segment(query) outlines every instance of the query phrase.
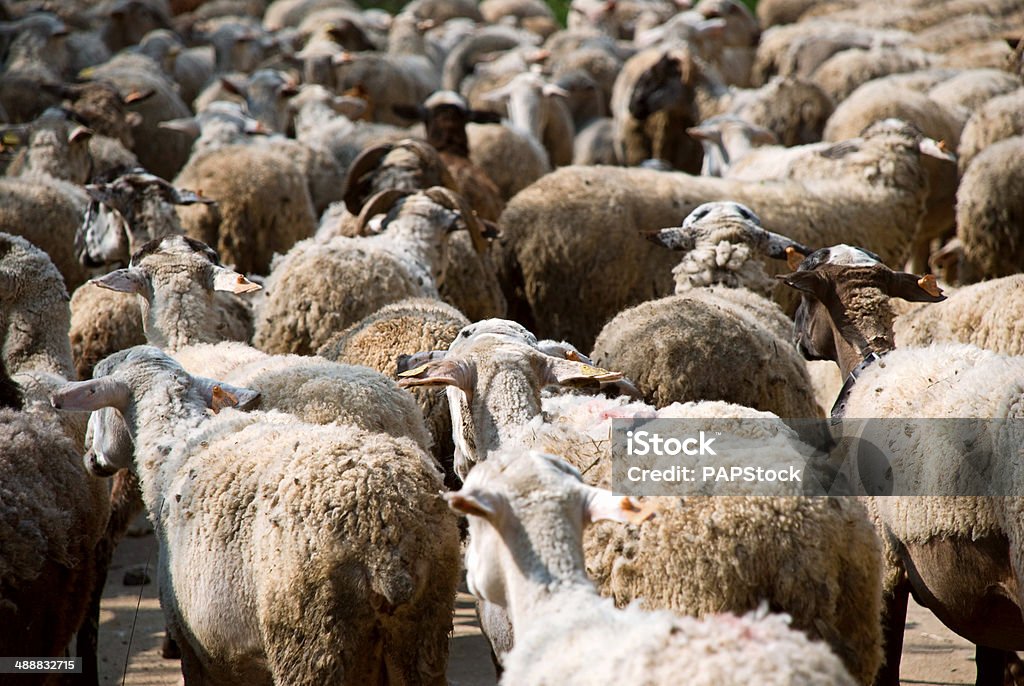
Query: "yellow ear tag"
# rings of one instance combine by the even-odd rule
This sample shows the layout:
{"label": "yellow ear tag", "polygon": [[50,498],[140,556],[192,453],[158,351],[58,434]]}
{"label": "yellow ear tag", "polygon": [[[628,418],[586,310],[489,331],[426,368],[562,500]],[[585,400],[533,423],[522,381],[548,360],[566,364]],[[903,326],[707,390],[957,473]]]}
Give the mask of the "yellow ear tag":
{"label": "yellow ear tag", "polygon": [[7,146],[14,147],[20,145],[21,141],[20,137],[16,134],[12,132],[5,132],[2,137],[2,145]]}
{"label": "yellow ear tag", "polygon": [[428,368],[429,363],[427,363],[406,371],[400,373],[396,376],[403,377],[413,377],[417,376]]}
{"label": "yellow ear tag", "polygon": [[579,375],[586,377],[593,377],[609,375],[613,375],[616,373],[604,369],[585,364],[581,364],[579,368]]}

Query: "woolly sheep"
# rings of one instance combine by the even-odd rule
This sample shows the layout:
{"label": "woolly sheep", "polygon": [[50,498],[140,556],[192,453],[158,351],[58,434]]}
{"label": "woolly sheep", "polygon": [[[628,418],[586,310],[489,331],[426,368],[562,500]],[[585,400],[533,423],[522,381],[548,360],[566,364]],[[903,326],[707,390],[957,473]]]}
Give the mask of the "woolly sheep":
{"label": "woolly sheep", "polygon": [[[132,55],[127,53],[115,57],[103,64],[88,68],[80,76],[93,80],[100,80],[111,83],[116,87],[132,110],[141,116],[140,124],[133,130],[134,144],[132,150],[145,168],[165,179],[173,178],[189,158],[190,140],[180,133],[162,131],[158,126],[159,122],[190,116],[190,111],[175,90],[174,85],[151,59],[142,55]],[[138,97],[147,93],[149,97]]]}
{"label": "woolly sheep", "polygon": [[921,347],[934,343],[958,342],[970,344],[1005,355],[1024,355],[1024,318],[1016,315],[1020,310],[1019,302],[1024,290],[1024,276],[1019,274],[986,281],[961,288],[949,296],[940,307],[923,306],[898,315],[893,324],[896,346],[901,347]]}
{"label": "woolly sheep", "polygon": [[502,86],[484,94],[484,100],[506,104],[510,124],[530,134],[546,148],[552,168],[572,164],[572,145],[574,129],[569,111],[563,99],[568,94],[555,84],[549,82],[538,73],[531,71],[518,74]]}
{"label": "woolly sheep", "polygon": [[684,252],[682,260],[673,271],[676,279],[675,296],[647,302],[619,313],[605,325],[595,342],[592,357],[597,365],[622,372],[636,385],[646,401],[658,407],[694,400],[722,400],[771,412],[788,419],[823,416],[813,397],[812,385],[798,353],[789,342],[789,321],[779,307],[768,299],[775,285],[765,272],[757,253],[777,259],[810,252],[807,248],[762,228],[760,219],[744,206],[729,201],[701,205],[686,218],[681,227],[663,229],[651,239],[666,247]]}
{"label": "woolly sheep", "polygon": [[822,135],[823,140],[834,142],[859,136],[871,123],[890,118],[900,119],[916,126],[924,135],[943,142],[952,150],[957,150],[963,125],[956,115],[921,93],[898,88],[885,80],[869,82],[858,88],[838,106],[829,118]]}
{"label": "woolly sheep", "polygon": [[[668,608],[694,616],[723,611],[744,612],[755,608],[762,599],[794,616],[794,625],[828,641],[860,682],[870,683],[880,661],[880,567],[878,543],[863,508],[852,498],[731,498],[720,496],[708,498],[654,499],[657,516],[648,528],[612,530],[596,526],[583,539],[589,571],[602,593],[622,605],[641,597],[648,608]],[[406,374],[401,385],[451,385],[466,393],[472,415],[464,418],[471,442],[462,441],[460,449],[471,462],[486,461],[496,450],[534,448],[561,454],[586,475],[590,485],[610,486],[609,432],[611,417],[778,418],[770,414],[724,403],[687,403],[657,411],[643,404],[626,404],[624,399],[611,400],[566,396],[543,401],[540,389],[546,384],[577,385],[622,375],[546,354],[520,342],[490,336],[473,339],[457,351]],[[775,457],[799,455],[799,441],[793,432],[779,423],[769,453]],[[755,567],[735,560],[739,549],[759,560],[756,576],[748,573]],[[779,565],[799,572],[802,582],[787,572],[784,588],[773,570]],[[779,528],[779,512],[796,528]],[[719,528],[716,522],[732,520],[738,525]]]}
{"label": "woolly sheep", "polygon": [[[908,594],[924,599],[946,625],[977,645],[978,683],[1001,684],[1008,650],[1020,649],[1024,626],[1020,614],[1024,601],[1020,588],[1021,544],[1019,497],[948,497],[974,488],[979,460],[994,465],[991,484],[1014,490],[1017,479],[1013,473],[1021,444],[1014,418],[1023,392],[1024,367],[1020,357],[1004,356],[972,346],[945,343],[922,348],[893,349],[891,297],[933,302],[943,299],[932,279],[893,272],[862,253],[854,260],[848,247],[834,256],[835,248],[810,255],[785,281],[804,295],[796,331],[806,355],[836,361],[846,375],[856,366],[855,380],[832,412],[838,417],[887,419],[870,438],[890,447],[889,466],[898,483],[913,483],[918,492],[890,497],[869,497],[867,501],[883,543],[886,565],[884,580],[886,664],[878,682],[897,684]],[[954,438],[933,428],[919,431],[910,445],[901,418],[975,418],[1000,424],[991,437],[973,442],[975,450],[963,449],[963,437]]]}
{"label": "woolly sheep", "polygon": [[4,78],[0,84],[0,105],[12,122],[25,122],[33,120],[47,108],[59,104],[54,95],[41,88],[39,84],[60,82],[68,66],[69,54],[67,39],[70,32],[68,25],[51,13],[34,13],[13,22],[4,22],[0,27],[0,34],[14,36],[11,40],[5,42],[5,53],[3,67]]}
{"label": "woolly sheep", "polygon": [[[365,365],[391,378],[399,371],[395,365],[400,355],[419,351],[445,348],[470,321],[458,310],[434,299],[414,298],[399,301],[385,306],[333,336],[316,351],[317,355],[326,359],[353,365]],[[460,483],[455,471],[452,458],[454,448],[451,419],[446,396],[428,389],[410,389],[422,413],[433,440],[433,454],[444,470],[446,486],[456,489]]]}
{"label": "woolly sheep", "polygon": [[554,683],[616,681],[639,681],[652,684],[690,683],[694,684],[763,683],[796,684],[855,684],[833,653],[789,628],[787,617],[753,613],[740,617],[712,613],[700,620],[630,607],[619,611],[606,599],[600,599],[587,575],[580,542],[585,525],[605,519],[644,528],[647,515],[631,501],[584,484],[579,472],[554,456],[531,452],[524,454],[507,453],[477,468],[461,491],[446,496],[453,510],[469,516],[470,538],[466,559],[468,587],[476,596],[507,607],[517,636],[515,648],[506,656],[502,683]]}
{"label": "woolly sheep", "polygon": [[[672,224],[703,202],[728,199],[745,204],[759,215],[769,230],[786,233],[801,244],[814,245],[851,239],[869,245],[891,264],[901,260],[919,226],[927,184],[920,160],[919,139],[900,129],[878,129],[856,149],[841,150],[848,163],[844,177],[782,182],[747,183],[644,170],[576,167],[558,170],[511,200],[501,218],[502,234],[500,261],[506,283],[520,283],[524,301],[509,300],[510,313],[542,337],[570,340],[586,350],[605,322],[625,307],[671,293],[670,271],[675,265],[673,258],[641,238],[640,233]],[[611,278],[593,278],[595,274],[615,275]]]}
{"label": "woolly sheep", "polygon": [[[173,187],[165,181],[140,169],[131,169],[118,174],[113,180],[85,186],[92,200],[77,241],[80,261],[91,266],[119,266],[128,264],[130,256],[151,240],[182,234],[183,230],[174,209],[175,205],[213,202],[189,191]],[[94,364],[111,353],[145,342],[142,326],[142,316],[137,299],[86,284],[74,291],[71,303],[72,319],[70,332],[76,367],[81,378],[88,378]],[[249,340],[253,329],[253,315],[249,304],[232,293],[218,291],[213,295],[217,305],[216,340]]]}
{"label": "woolly sheep", "polygon": [[[0,560],[0,651],[12,655],[60,658],[66,656],[71,638],[81,629],[97,585],[101,586],[107,570],[98,558],[98,547],[107,523],[109,500],[104,482],[86,474],[82,462],[81,446],[64,432],[61,419],[50,408],[36,404],[28,408],[19,388],[12,382],[0,358],[0,459],[0,538],[5,552]],[[98,678],[95,650],[91,655],[77,652],[82,659],[83,678]]]}
{"label": "woolly sheep", "polygon": [[974,158],[964,174],[957,192],[956,218],[957,236],[963,244],[965,261],[972,267],[963,274],[969,273],[974,279],[998,277],[1020,272],[1023,259],[1019,239],[1020,228],[1024,222],[1024,207],[1020,188],[1024,136],[1014,136],[992,144]]}
{"label": "woolly sheep", "polygon": [[75,233],[88,203],[88,198],[82,189],[73,183],[53,178],[47,175],[30,175],[22,177],[0,177],[0,231],[20,235],[46,251],[63,275],[66,283],[71,288],[75,288],[86,279],[85,270],[75,257]]}
{"label": "woolly sheep", "polygon": [[825,61],[812,72],[811,78],[836,103],[842,103],[860,86],[870,81],[890,74],[910,72],[941,66],[941,59],[936,55],[923,51],[900,46],[877,46],[866,50],[858,49],[843,50]]}
{"label": "woolly sheep", "polygon": [[[386,673],[411,682],[441,683],[444,674],[458,566],[458,528],[437,493],[442,481],[429,459],[413,442],[344,426],[309,425],[275,413],[223,411],[211,418],[206,407],[246,403],[253,393],[190,375],[160,350],[144,346],[115,354],[99,365],[99,378],[65,387],[52,398],[56,408],[84,410],[118,408],[132,431],[143,495],[160,542],[160,598],[170,630],[182,649],[182,670],[188,682],[208,678],[239,679],[235,660],[258,654],[266,659],[250,663],[250,678],[313,684],[379,680]],[[233,499],[250,504],[243,514],[225,518],[220,508],[209,509],[230,484]]]}
{"label": "woolly sheep", "polygon": [[[450,100],[463,104],[462,98],[453,93],[439,92],[432,96],[417,114],[427,117],[428,135],[435,142],[429,145],[412,139],[372,147],[364,151],[350,168],[344,195],[349,216],[341,218],[340,235],[359,235],[363,230],[360,226],[365,221],[352,217],[363,214],[370,195],[387,191],[412,192],[442,185],[459,193],[468,203],[470,213],[485,219],[496,220],[503,205],[499,192],[485,172],[467,159],[463,115],[459,114],[461,105],[447,106],[442,104]],[[439,283],[439,292],[444,299],[457,307],[472,319],[505,315],[506,304],[495,274],[495,266],[483,243],[471,233],[468,237],[459,234],[448,240],[448,255]],[[318,233],[318,240],[327,240],[327,231]],[[490,113],[479,113],[486,118]]]}
{"label": "woolly sheep", "polygon": [[219,202],[215,207],[203,205],[184,208],[178,213],[187,234],[216,248],[224,260],[242,272],[268,274],[273,253],[285,253],[297,242],[312,235],[316,227],[316,216],[303,171],[288,157],[269,148],[246,145],[232,145],[192,157],[173,181],[176,186],[201,189],[204,195]]}
{"label": "woolly sheep", "polygon": [[[754,142],[767,140],[767,131],[735,119],[720,121],[716,118],[703,123],[695,132],[702,137],[705,150],[712,149],[711,160],[721,160],[722,177],[739,180],[758,181],[774,179],[811,179],[840,174],[846,163],[844,155],[832,161],[836,152],[844,147],[859,145],[862,137],[834,144],[820,143],[790,147],[768,145],[752,148]],[[923,137],[919,146],[922,163],[928,175],[928,195],[925,213],[912,247],[910,268],[915,271],[926,270],[931,241],[946,234],[953,228],[955,216],[955,198],[959,180],[955,158],[942,143]],[[884,120],[875,127],[899,127],[907,125],[899,120]]]}
{"label": "woolly sheep", "polygon": [[379,209],[390,208],[380,234],[353,238],[341,236],[324,243],[309,240],[301,242],[276,262],[265,284],[269,295],[257,323],[253,341],[255,346],[271,353],[311,354],[329,340],[332,335],[387,304],[409,297],[438,297],[437,285],[447,260],[447,233],[464,225],[478,232],[477,221],[459,197],[447,189],[433,188],[396,200],[395,191],[384,192],[368,202],[362,213],[371,217]]}
{"label": "woolly sheep", "polygon": [[505,202],[551,170],[546,151],[533,137],[508,126],[491,124],[468,124],[466,129],[470,147],[470,160],[483,169],[497,186]]}
{"label": "woolly sheep", "polygon": [[143,302],[144,328],[148,342],[173,352],[187,371],[205,376],[216,376],[237,385],[252,388],[262,393],[262,408],[287,412],[306,422],[321,424],[340,422],[399,437],[409,437],[426,449],[431,443],[418,410],[411,399],[386,378],[368,368],[330,363],[322,359],[296,356],[269,356],[240,343],[220,342],[218,311],[213,302],[214,289],[242,293],[258,288],[242,276],[217,264],[216,255],[201,243],[177,236],[149,243],[133,256],[130,266],[95,280],[96,284],[113,290],[137,293]]}
{"label": "woolly sheep", "polygon": [[961,173],[965,173],[973,159],[981,152],[995,142],[1014,136],[1024,135],[1024,87],[993,98],[978,107],[965,124],[957,151]]}

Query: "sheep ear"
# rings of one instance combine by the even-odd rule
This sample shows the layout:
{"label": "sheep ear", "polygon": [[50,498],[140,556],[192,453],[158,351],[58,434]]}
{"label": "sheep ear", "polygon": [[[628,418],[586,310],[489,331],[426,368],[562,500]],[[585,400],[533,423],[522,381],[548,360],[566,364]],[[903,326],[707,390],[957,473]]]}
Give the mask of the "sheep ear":
{"label": "sheep ear", "polygon": [[180,118],[162,121],[157,123],[158,128],[181,132],[196,137],[202,134],[198,121],[193,117]]}
{"label": "sheep ear", "polygon": [[113,407],[119,410],[123,410],[127,407],[130,395],[130,391],[127,385],[110,377],[101,377],[85,381],[68,383],[56,391],[51,397],[51,403],[54,408],[75,411],[94,411],[107,407]]}
{"label": "sheep ear", "polygon": [[621,380],[624,375],[620,372],[615,372],[580,362],[548,356],[544,356],[544,381],[549,384],[568,386],[584,386]]}
{"label": "sheep ear", "polygon": [[243,410],[254,409],[261,397],[261,393],[256,390],[240,387],[204,377],[197,376],[193,378],[193,383],[200,392],[207,406],[216,413],[227,407]]}
{"label": "sheep ear", "polygon": [[781,280],[789,286],[806,294],[814,297],[820,300],[824,297],[828,289],[827,281],[819,272],[807,270],[808,271],[797,271],[793,273],[784,275],[779,275],[775,277]]}
{"label": "sheep ear", "polygon": [[671,227],[659,230],[646,232],[643,234],[645,238],[653,243],[672,250],[685,251],[691,251],[695,246],[695,238],[690,232],[681,230],[677,227]]}
{"label": "sheep ear", "polygon": [[144,274],[137,268],[130,267],[116,270],[98,278],[94,278],[89,282],[101,287],[118,292],[142,294],[146,291],[147,280]]}
{"label": "sheep ear", "polygon": [[224,291],[239,294],[260,290],[263,287],[249,280],[244,276],[232,270],[222,267],[214,267],[214,274],[213,289],[216,291]]}
{"label": "sheep ear", "polygon": [[398,385],[404,388],[419,386],[455,386],[468,394],[472,392],[473,382],[475,374],[471,364],[464,360],[445,359],[429,362],[420,366],[400,373]]}
{"label": "sheep ear", "polygon": [[627,496],[616,496],[610,491],[592,487],[586,487],[587,497],[585,508],[586,519],[590,523],[605,520],[637,525],[655,516],[654,506],[651,502],[639,504]]}
{"label": "sheep ear", "polygon": [[481,517],[491,521],[497,513],[497,503],[493,495],[479,490],[463,490],[456,492],[451,492],[443,494],[450,508],[457,513]]}
{"label": "sheep ear", "polygon": [[936,282],[934,275],[930,274],[921,277],[903,272],[893,272],[888,277],[885,290],[890,297],[898,297],[908,301],[917,302],[940,302],[946,299]]}

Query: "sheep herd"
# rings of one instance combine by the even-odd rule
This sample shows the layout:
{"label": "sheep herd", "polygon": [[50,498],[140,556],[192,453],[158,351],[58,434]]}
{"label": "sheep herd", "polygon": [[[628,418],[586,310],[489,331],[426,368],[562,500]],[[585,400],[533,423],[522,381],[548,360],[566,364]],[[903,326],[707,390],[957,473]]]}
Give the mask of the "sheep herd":
{"label": "sheep herd", "polygon": [[[97,684],[100,600],[114,551],[132,519],[145,510],[159,542],[158,587],[166,628],[165,657],[180,657],[185,684],[445,684],[457,586],[466,583],[502,684],[897,685],[910,596],[975,646],[978,686],[1024,683],[1024,410],[1024,0],[573,0],[562,18],[541,0],[414,0],[391,11],[334,0],[0,0],[0,617],[0,658],[80,657],[82,683]],[[618,421],[723,423],[767,465],[804,464],[820,486],[626,497],[616,479],[613,440]],[[856,419],[880,420],[875,438],[894,450],[887,475],[915,489],[892,494],[842,459]],[[968,437],[917,428],[923,420],[974,421]],[[17,676],[17,683],[64,683],[42,673]]]}

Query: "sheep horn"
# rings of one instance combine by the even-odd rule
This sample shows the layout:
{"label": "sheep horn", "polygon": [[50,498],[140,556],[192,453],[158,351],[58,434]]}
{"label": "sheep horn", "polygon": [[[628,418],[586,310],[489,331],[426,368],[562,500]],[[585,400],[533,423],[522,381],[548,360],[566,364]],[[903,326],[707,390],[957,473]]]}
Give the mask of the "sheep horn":
{"label": "sheep horn", "polygon": [[343,200],[349,212],[354,215],[358,215],[363,204],[364,197],[367,191],[367,182],[361,181],[363,177],[379,166],[381,161],[395,146],[391,142],[366,149],[356,157],[349,169],[344,185]]}
{"label": "sheep horn", "polygon": [[459,192],[459,188],[446,165],[435,148],[429,144],[418,140],[411,139],[402,142],[400,145],[413,153],[426,165],[436,168],[440,177],[441,185],[455,192]]}
{"label": "sheep horn", "polygon": [[367,222],[374,216],[381,213],[386,213],[398,200],[411,194],[411,191],[395,189],[389,189],[377,193],[365,202],[357,218],[357,235],[366,235],[365,231]]}
{"label": "sheep horn", "polygon": [[448,188],[436,186],[424,192],[430,199],[447,208],[458,213],[462,218],[469,233],[475,250],[479,254],[483,254],[487,249],[487,243],[484,237],[484,228],[480,220],[462,196]]}

